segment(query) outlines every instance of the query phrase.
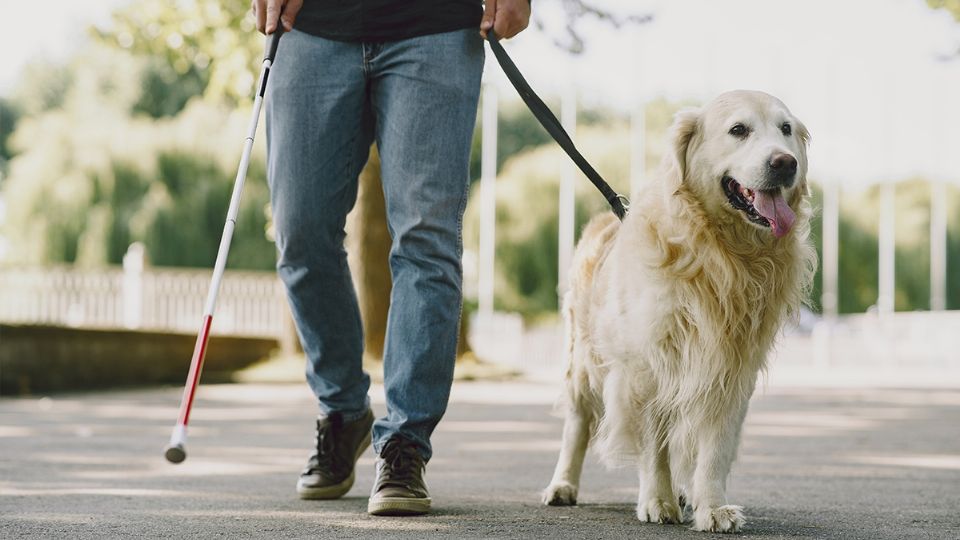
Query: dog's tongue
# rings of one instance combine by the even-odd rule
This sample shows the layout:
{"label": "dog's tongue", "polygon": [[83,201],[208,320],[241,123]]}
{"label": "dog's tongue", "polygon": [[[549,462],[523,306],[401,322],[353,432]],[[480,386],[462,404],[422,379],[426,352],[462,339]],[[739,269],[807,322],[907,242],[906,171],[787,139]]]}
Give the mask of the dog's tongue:
{"label": "dog's tongue", "polygon": [[795,221],[795,214],[785,200],[780,189],[765,191],[755,191],[753,204],[759,214],[766,218],[770,222],[773,234],[778,238],[782,237],[788,233]]}

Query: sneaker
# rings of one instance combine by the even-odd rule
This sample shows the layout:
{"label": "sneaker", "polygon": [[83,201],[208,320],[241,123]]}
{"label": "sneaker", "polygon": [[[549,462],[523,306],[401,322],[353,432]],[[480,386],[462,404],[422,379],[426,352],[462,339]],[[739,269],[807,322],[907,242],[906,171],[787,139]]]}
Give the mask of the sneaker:
{"label": "sneaker", "polygon": [[347,493],[355,482],[355,465],[360,456],[371,443],[371,429],[374,419],[372,410],[368,409],[361,419],[344,423],[341,413],[333,413],[327,416],[317,418],[316,429],[315,449],[299,478],[297,485],[297,491],[301,499],[336,499]]}
{"label": "sneaker", "polygon": [[368,511],[371,515],[382,516],[400,516],[425,514],[430,510],[431,500],[423,478],[425,464],[416,444],[406,439],[396,436],[387,441],[376,462],[377,475],[368,504]]}

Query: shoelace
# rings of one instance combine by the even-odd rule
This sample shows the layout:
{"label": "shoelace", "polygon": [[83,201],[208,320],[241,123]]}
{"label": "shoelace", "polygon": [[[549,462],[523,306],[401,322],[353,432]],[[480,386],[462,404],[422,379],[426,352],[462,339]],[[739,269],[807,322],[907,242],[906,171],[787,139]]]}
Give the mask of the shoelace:
{"label": "shoelace", "polygon": [[380,456],[385,464],[382,470],[382,481],[383,485],[392,484],[406,487],[414,480],[416,472],[422,467],[423,460],[415,443],[394,439],[389,441],[382,451]]}
{"label": "shoelace", "polygon": [[323,472],[330,471],[333,465],[334,453],[335,435],[339,432],[342,425],[342,417],[338,414],[334,414],[328,417],[327,421],[318,419],[317,421],[315,443],[315,453],[310,457],[308,467],[308,473]]}

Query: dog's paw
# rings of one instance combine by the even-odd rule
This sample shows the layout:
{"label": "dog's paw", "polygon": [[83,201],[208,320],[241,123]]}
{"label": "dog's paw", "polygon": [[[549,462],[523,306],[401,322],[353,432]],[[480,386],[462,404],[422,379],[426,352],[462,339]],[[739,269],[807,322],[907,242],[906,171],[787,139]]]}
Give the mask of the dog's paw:
{"label": "dog's paw", "polygon": [[560,483],[553,483],[542,492],[542,500],[543,504],[553,506],[567,506],[576,505],[577,499],[578,487],[564,481]]}
{"label": "dog's paw", "polygon": [[671,524],[681,523],[681,510],[679,506],[671,500],[665,501],[658,497],[654,497],[646,501],[639,503],[637,507],[637,516],[639,520],[652,523]]}
{"label": "dog's paw", "polygon": [[694,518],[694,529],[700,531],[726,533],[735,533],[740,531],[745,522],[743,511],[743,507],[735,505],[724,505],[713,508],[703,508],[695,511]]}

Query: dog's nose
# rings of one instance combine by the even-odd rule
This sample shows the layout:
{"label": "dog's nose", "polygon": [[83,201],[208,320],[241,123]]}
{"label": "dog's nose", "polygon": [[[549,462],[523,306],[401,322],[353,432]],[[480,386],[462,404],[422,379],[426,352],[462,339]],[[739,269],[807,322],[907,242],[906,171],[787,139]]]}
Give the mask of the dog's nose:
{"label": "dog's nose", "polygon": [[784,153],[777,153],[772,155],[769,164],[770,168],[775,171],[781,171],[785,173],[795,173],[798,165],[796,158],[791,155]]}
{"label": "dog's nose", "polygon": [[768,163],[768,173],[771,180],[778,185],[784,185],[789,186],[792,182],[797,170],[798,163],[795,157],[789,154],[783,153],[774,153],[771,157]]}

